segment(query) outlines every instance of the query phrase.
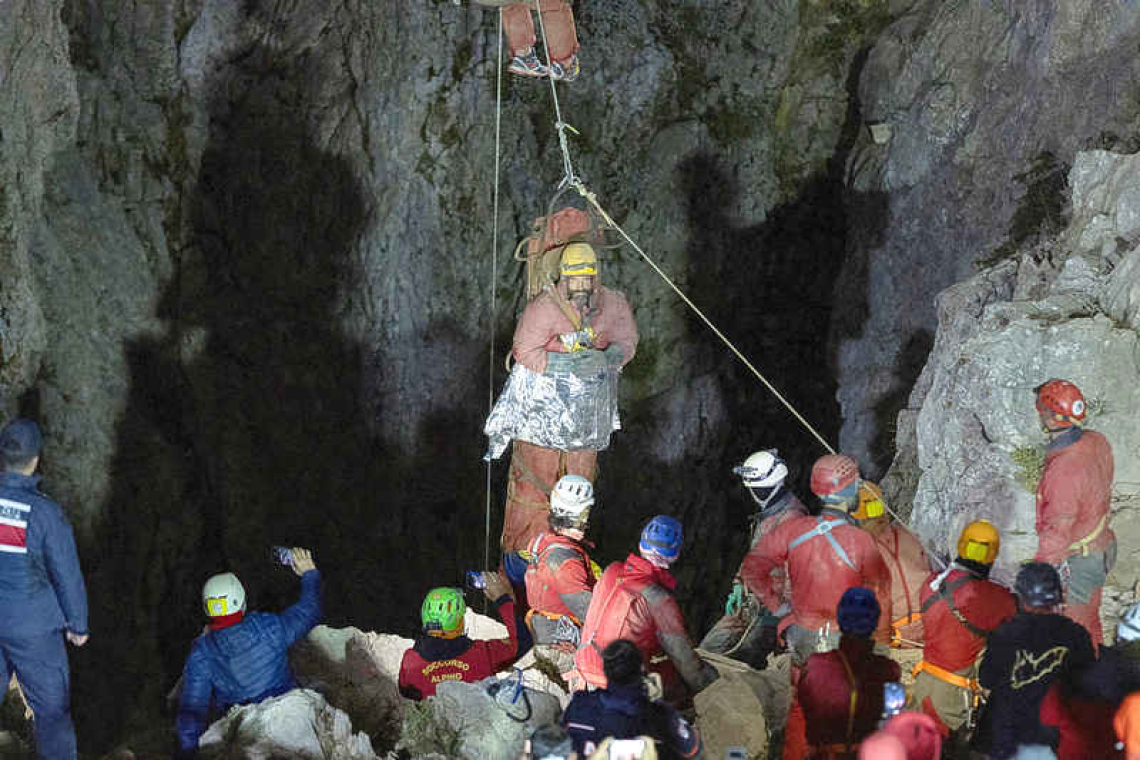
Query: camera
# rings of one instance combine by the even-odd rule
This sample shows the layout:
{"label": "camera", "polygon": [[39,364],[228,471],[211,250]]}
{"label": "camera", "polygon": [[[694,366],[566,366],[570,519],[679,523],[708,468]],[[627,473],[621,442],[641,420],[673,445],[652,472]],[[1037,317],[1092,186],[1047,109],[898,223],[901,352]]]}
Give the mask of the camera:
{"label": "camera", "polygon": [[611,760],[638,760],[646,750],[644,739],[637,738],[633,739],[613,739],[608,749],[608,758]]}
{"label": "camera", "polygon": [[466,574],[466,583],[469,588],[481,590],[485,588],[485,584],[482,572],[478,571],[468,571]]}
{"label": "camera", "polygon": [[277,564],[287,567],[292,567],[293,564],[292,551],[290,547],[280,546],[273,546],[271,549],[271,555]]}
{"label": "camera", "polygon": [[747,752],[744,747],[735,746],[733,747],[729,747],[725,749],[725,760],[748,760]]}
{"label": "camera", "polygon": [[884,703],[883,718],[889,718],[901,712],[905,706],[906,698],[905,689],[901,683],[897,682],[885,682],[883,685],[883,695]]}

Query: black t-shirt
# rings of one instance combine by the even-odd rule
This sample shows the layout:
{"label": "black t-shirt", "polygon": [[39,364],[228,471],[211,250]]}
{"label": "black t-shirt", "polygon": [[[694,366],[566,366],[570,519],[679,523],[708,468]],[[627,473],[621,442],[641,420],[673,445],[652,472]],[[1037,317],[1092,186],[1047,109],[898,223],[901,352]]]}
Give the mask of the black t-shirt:
{"label": "black t-shirt", "polygon": [[975,747],[997,758],[1011,757],[1022,744],[1056,745],[1056,730],[1042,726],[1039,720],[1040,704],[1053,681],[1087,666],[1096,659],[1088,632],[1080,625],[1061,615],[1022,612],[1002,624],[990,635],[979,672],[979,682],[991,692],[975,738]]}

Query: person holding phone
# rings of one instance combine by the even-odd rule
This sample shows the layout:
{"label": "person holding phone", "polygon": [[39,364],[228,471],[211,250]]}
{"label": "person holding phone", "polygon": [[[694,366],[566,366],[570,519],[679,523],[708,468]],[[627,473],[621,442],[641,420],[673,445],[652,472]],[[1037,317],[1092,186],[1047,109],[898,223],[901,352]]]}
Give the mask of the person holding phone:
{"label": "person holding phone", "polygon": [[202,587],[202,601],[209,623],[206,631],[193,642],[182,676],[183,686],[176,719],[177,746],[175,756],[179,760],[196,757],[199,739],[212,717],[222,715],[233,705],[254,703],[286,693],[298,686],[290,668],[288,657],[289,648],[317,625],[322,616],[320,577],[309,549],[291,548],[289,566],[301,580],[301,596],[298,602],[279,614],[260,612],[246,613],[246,591],[237,576],[229,572],[211,576]]}
{"label": "person holding phone", "polygon": [[448,681],[476,682],[510,666],[518,657],[519,646],[517,622],[509,584],[498,572],[483,572],[481,576],[483,592],[493,605],[508,634],[506,639],[474,641],[465,635],[465,618],[466,606],[462,590],[456,588],[442,587],[432,589],[425,598],[421,610],[423,632],[412,647],[404,653],[398,678],[398,688],[405,698],[421,700],[434,695],[439,684]]}

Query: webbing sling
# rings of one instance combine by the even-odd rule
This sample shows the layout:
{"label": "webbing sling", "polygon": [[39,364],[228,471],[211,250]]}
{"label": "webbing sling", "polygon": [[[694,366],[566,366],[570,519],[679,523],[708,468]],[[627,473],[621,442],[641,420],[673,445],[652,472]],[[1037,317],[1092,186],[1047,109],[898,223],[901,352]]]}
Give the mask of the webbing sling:
{"label": "webbing sling", "polygon": [[928,598],[921,608],[921,613],[925,614],[934,604],[941,600],[945,601],[953,616],[971,633],[981,638],[986,638],[991,632],[980,628],[971,623],[959,610],[953,599],[953,592],[976,579],[971,576],[967,575],[950,583],[941,585],[935,594]]}
{"label": "webbing sling", "polygon": [[860,683],[841,648],[838,653],[851,689],[848,710],[845,739],[848,753],[851,751],[854,729],[854,725],[858,704]]}
{"label": "webbing sling", "polygon": [[826,538],[838,557],[852,570],[857,571],[857,568],[839,542],[831,535],[831,531],[838,527],[851,524],[847,519],[825,520],[821,515],[817,519],[817,526],[793,540],[788,547],[789,553],[800,545],[813,538],[819,536]]}

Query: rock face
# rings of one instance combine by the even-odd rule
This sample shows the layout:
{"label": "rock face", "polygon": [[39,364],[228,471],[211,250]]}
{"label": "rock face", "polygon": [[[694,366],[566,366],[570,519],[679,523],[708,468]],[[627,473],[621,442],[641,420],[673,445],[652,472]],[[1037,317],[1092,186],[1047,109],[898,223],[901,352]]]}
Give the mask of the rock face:
{"label": "rock face", "polygon": [[965,523],[980,516],[991,520],[1002,530],[1003,542],[997,573],[1010,581],[1018,563],[1036,551],[1034,491],[1043,442],[1034,407],[1034,388],[1049,377],[1069,378],[1083,390],[1091,411],[1086,425],[1105,434],[1115,451],[1113,522],[1121,549],[1106,597],[1105,611],[1110,623],[1122,603],[1130,603],[1140,568],[1136,551],[1136,509],[1140,496],[1140,433],[1135,426],[1135,409],[1140,400],[1140,346],[1134,314],[1135,265],[1140,258],[1140,236],[1136,221],[1140,203],[1134,180],[1140,156],[1094,151],[1078,154],[1067,179],[1071,192],[1070,224],[1058,235],[945,291],[938,299],[940,322],[935,347],[898,426],[915,432],[913,440],[900,442],[900,462],[888,480],[901,493],[918,472],[911,522],[923,536],[947,551]]}

